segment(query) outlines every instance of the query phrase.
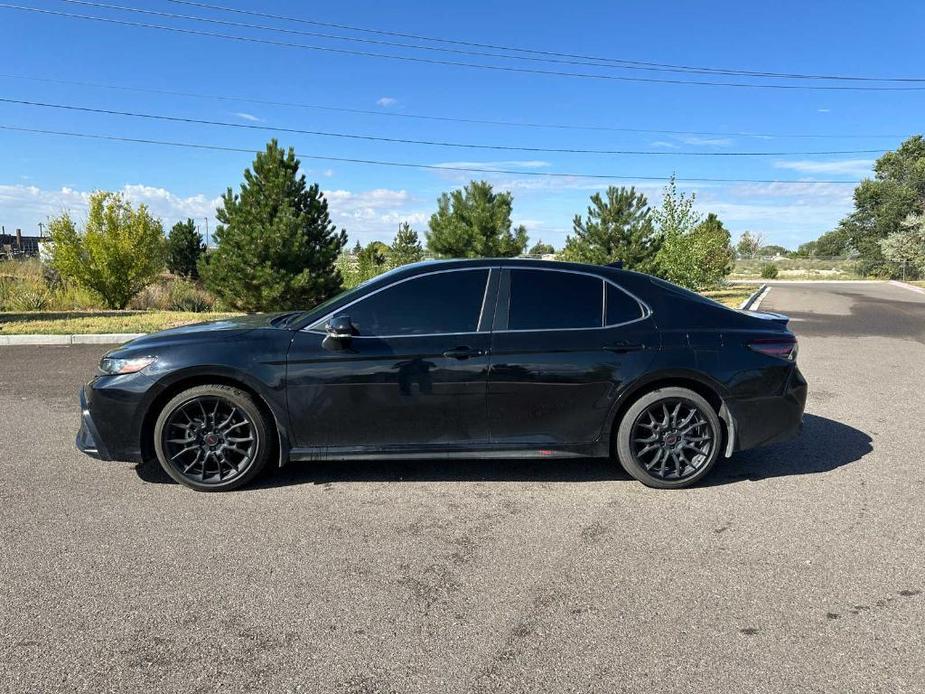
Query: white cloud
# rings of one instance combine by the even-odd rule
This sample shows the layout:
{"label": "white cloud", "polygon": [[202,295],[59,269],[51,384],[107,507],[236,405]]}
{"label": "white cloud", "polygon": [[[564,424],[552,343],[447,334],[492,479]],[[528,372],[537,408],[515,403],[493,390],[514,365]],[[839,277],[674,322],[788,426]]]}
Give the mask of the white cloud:
{"label": "white cloud", "polygon": [[233,115],[235,115],[241,119],[252,122],[263,122],[263,119],[259,118],[252,114],[245,112],[237,112]]}
{"label": "white cloud", "polygon": [[688,145],[711,146],[727,146],[733,144],[733,140],[731,138],[721,137],[686,136],[681,138],[681,141]]}
{"label": "white cloud", "polygon": [[677,149],[678,145],[672,142],[660,140],[658,141],[651,142],[651,146],[654,147],[666,148]]}
{"label": "white cloud", "polygon": [[828,113],[832,110],[828,108],[819,108],[818,107],[817,112],[822,113]]}
{"label": "white cloud", "polygon": [[[406,190],[377,188],[363,191],[337,189],[325,192],[333,222],[339,227],[346,228],[352,242],[358,239],[365,244],[372,240],[392,241],[400,222],[409,221],[420,233],[428,221],[434,205],[433,200],[419,201]],[[48,217],[68,211],[78,219],[85,217],[91,191],[82,191],[66,186],[56,190],[46,190],[24,184],[0,185],[0,218],[8,229],[21,228],[28,233],[37,232],[37,223],[46,221]],[[119,190],[134,204],[144,203],[154,215],[160,218],[166,230],[178,221],[191,217],[200,223],[208,216],[210,229],[215,229],[214,209],[222,202],[220,197],[210,198],[202,194],[182,196],[164,188],[142,184],[127,184]]]}
{"label": "white cloud", "polygon": [[774,168],[792,170],[804,173],[819,173],[845,175],[862,176],[870,174],[874,163],[873,159],[852,159],[848,160],[828,161],[808,160],[774,161]]}
{"label": "white cloud", "polygon": [[398,99],[391,97],[386,96],[379,98],[376,102],[377,105],[383,108],[389,108],[398,105]]}
{"label": "white cloud", "polygon": [[351,244],[357,240],[364,244],[374,240],[389,242],[393,239],[400,222],[407,221],[420,232],[432,213],[419,208],[418,203],[406,190],[397,190],[380,188],[364,191],[354,191],[339,189],[325,192],[333,222],[339,227],[345,228],[350,236]]}
{"label": "white cloud", "polygon": [[433,164],[435,167],[451,169],[457,168],[468,169],[477,169],[489,171],[501,171],[511,169],[534,169],[545,168],[551,166],[551,162],[540,160],[503,160],[501,161],[464,161],[444,162]]}
{"label": "white cloud", "polygon": [[[35,186],[15,185],[0,185],[0,212],[5,220],[13,218],[15,225],[24,229],[34,229],[38,222],[44,222],[48,217],[68,211],[77,216],[85,216],[91,191],[81,191],[66,186],[56,190],[44,190]],[[127,184],[118,191],[134,204],[144,203],[154,215],[161,218],[166,228],[177,221],[190,217],[202,219],[208,217],[213,225],[215,208],[220,202],[220,197],[210,198],[202,194],[183,197],[163,188],[139,184]]]}

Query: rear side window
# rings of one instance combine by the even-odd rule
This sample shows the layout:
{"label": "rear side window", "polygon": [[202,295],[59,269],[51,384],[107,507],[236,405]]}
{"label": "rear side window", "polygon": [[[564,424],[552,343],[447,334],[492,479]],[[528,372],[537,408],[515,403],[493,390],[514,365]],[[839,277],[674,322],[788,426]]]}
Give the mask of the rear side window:
{"label": "rear side window", "polygon": [[606,321],[606,325],[613,325],[625,323],[636,320],[642,316],[642,309],[639,303],[625,292],[608,283],[607,288]]}
{"label": "rear side window", "polygon": [[487,283],[488,269],[443,272],[418,277],[387,288],[344,309],[338,315],[348,315],[360,336],[394,336],[476,332]]}
{"label": "rear side window", "polygon": [[508,330],[524,330],[590,328],[601,327],[603,312],[603,279],[575,273],[543,270],[531,270],[511,269],[510,274],[510,293]]}

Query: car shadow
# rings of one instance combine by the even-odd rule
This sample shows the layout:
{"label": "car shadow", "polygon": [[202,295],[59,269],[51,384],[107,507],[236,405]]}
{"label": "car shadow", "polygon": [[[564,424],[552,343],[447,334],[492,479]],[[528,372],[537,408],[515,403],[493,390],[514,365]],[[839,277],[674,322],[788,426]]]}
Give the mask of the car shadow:
{"label": "car shadow", "polygon": [[[608,459],[461,459],[446,458],[402,461],[348,461],[291,463],[281,469],[268,471],[247,488],[271,488],[305,484],[321,485],[355,482],[588,482],[632,480],[618,464]],[[872,439],[862,431],[831,419],[806,414],[802,434],[792,441],[734,454],[731,459],[721,459],[715,470],[700,485],[711,486],[779,477],[827,472],[859,460],[872,450]],[[174,484],[153,460],[136,466],[137,475],[146,482]]]}

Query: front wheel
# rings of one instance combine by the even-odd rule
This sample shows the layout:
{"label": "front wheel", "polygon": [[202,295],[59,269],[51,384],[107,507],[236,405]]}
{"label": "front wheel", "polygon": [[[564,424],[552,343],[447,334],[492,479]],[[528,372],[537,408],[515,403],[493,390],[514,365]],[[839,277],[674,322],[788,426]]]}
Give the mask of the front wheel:
{"label": "front wheel", "polygon": [[718,416],[710,404],[699,394],[685,388],[671,387],[658,389],[642,396],[626,412],[618,427],[616,450],[620,463],[629,474],[647,486],[664,489],[682,488],[692,485],[707,475],[719,457],[722,444],[722,431]]}
{"label": "front wheel", "polygon": [[252,397],[244,391],[230,386],[214,384],[193,387],[178,394],[165,405],[157,418],[154,429],[154,441],[157,457],[162,467],[169,476],[178,482],[199,491],[226,491],[242,486],[254,478],[268,461],[270,450],[267,420]]}

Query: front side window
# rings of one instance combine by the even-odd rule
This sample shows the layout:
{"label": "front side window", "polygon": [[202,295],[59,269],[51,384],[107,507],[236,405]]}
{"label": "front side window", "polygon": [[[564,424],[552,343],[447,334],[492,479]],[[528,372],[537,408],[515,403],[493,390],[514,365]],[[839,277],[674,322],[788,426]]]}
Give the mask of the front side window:
{"label": "front side window", "polygon": [[569,272],[511,269],[510,274],[510,295],[508,330],[532,330],[593,328],[602,327],[603,305],[603,279]]}
{"label": "front side window", "polygon": [[443,272],[422,276],[396,284],[339,311],[338,315],[348,315],[359,336],[405,336],[429,334],[476,332],[489,273],[488,269]]}

